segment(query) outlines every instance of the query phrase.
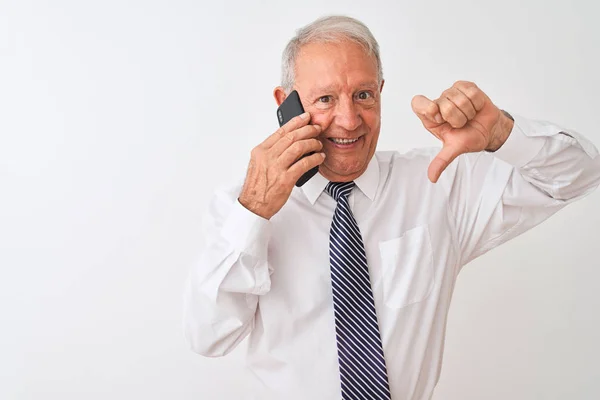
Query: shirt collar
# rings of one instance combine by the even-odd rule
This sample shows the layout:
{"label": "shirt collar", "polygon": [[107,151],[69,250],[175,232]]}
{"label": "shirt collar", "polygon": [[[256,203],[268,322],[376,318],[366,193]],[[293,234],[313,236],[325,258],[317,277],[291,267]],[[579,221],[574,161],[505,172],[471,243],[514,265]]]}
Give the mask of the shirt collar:
{"label": "shirt collar", "polygon": [[[364,173],[354,180],[357,187],[372,201],[374,200],[379,182],[379,164],[375,155],[373,155]],[[321,173],[317,173],[300,188],[313,206],[329,182]]]}

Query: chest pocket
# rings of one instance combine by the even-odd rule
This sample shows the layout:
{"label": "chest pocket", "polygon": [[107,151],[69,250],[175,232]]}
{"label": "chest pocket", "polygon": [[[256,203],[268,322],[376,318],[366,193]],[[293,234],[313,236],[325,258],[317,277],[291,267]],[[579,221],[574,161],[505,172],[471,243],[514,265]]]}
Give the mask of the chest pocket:
{"label": "chest pocket", "polygon": [[424,300],[432,293],[434,286],[433,257],[431,241],[427,224],[408,230],[400,237],[380,242],[379,247],[382,265],[382,282],[384,303],[391,308],[401,308]]}

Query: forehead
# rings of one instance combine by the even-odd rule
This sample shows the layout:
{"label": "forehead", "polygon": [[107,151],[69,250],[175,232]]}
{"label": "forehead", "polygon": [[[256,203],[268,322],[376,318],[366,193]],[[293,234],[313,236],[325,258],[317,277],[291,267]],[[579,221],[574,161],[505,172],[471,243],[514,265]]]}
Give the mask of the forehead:
{"label": "forehead", "polygon": [[378,72],[376,58],[370,54],[359,44],[348,41],[343,41],[336,43],[312,43],[305,45],[300,49],[295,66],[295,83],[298,88],[307,91],[320,87],[335,87],[339,89],[370,85],[378,86]]}

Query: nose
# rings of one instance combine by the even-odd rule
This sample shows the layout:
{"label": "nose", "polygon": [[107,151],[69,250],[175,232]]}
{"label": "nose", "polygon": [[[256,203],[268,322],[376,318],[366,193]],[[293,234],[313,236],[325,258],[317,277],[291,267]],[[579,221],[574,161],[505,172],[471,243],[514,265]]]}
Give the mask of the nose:
{"label": "nose", "polygon": [[360,115],[358,107],[354,103],[352,98],[341,98],[336,108],[335,121],[337,125],[348,131],[353,131],[357,129],[362,123],[362,119]]}

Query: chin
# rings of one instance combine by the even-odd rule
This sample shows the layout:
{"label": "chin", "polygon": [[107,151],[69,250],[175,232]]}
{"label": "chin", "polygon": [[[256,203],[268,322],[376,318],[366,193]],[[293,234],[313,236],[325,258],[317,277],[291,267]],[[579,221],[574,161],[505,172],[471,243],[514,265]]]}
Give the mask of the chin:
{"label": "chin", "polygon": [[346,160],[332,160],[334,161],[330,164],[326,162],[325,166],[329,174],[333,174],[339,177],[346,177],[351,176],[354,180],[357,176],[355,175],[362,173],[364,169],[365,165],[364,160],[354,160],[350,161]]}

